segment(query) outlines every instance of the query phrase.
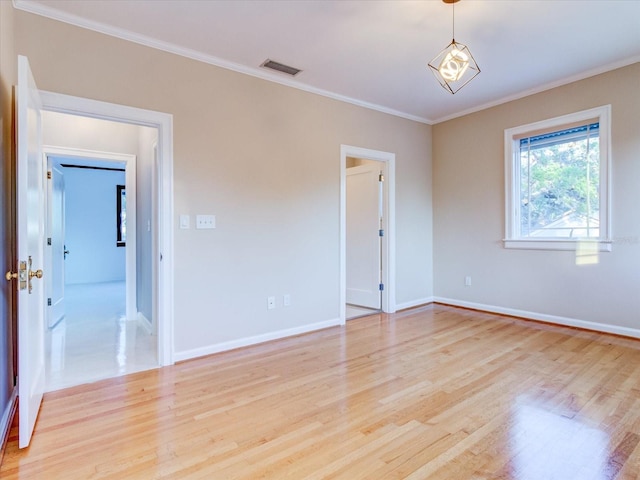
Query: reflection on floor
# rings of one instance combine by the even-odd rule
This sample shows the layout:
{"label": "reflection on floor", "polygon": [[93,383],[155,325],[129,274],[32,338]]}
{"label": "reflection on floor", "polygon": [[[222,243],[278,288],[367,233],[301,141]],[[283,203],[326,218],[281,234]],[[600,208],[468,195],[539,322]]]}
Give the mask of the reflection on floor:
{"label": "reflection on floor", "polygon": [[381,310],[372,309],[354,305],[346,304],[346,319],[348,320],[377,313]]}
{"label": "reflection on floor", "polygon": [[50,391],[157,367],[156,337],[150,334],[135,320],[127,321],[125,317],[125,282],[112,282],[92,284],[70,285],[65,286],[65,317],[52,329],[46,329],[47,380],[46,391]]}

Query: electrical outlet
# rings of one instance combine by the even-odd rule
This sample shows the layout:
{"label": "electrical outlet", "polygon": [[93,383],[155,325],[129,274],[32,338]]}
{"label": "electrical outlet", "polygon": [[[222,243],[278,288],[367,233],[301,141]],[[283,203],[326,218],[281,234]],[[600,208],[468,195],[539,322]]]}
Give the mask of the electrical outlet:
{"label": "electrical outlet", "polygon": [[285,306],[286,307],[291,305],[291,298],[290,294],[287,294],[283,295],[283,306]]}
{"label": "electrical outlet", "polygon": [[275,309],[276,307],[276,300],[275,296],[269,296],[267,300],[267,305],[268,309]]}
{"label": "electrical outlet", "polygon": [[465,286],[471,286],[472,284],[471,276],[466,276],[465,279]]}
{"label": "electrical outlet", "polygon": [[196,215],[196,229],[216,229],[216,220],[215,215]]}

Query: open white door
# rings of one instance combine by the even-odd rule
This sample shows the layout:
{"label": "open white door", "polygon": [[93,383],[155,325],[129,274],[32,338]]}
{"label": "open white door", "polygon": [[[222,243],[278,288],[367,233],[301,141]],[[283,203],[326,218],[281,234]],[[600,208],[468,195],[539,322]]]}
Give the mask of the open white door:
{"label": "open white door", "polygon": [[381,239],[379,234],[382,211],[380,172],[380,167],[375,164],[367,164],[347,169],[346,174],[346,303],[376,309],[381,309],[381,295],[380,291],[381,277]]}
{"label": "open white door", "polygon": [[44,285],[41,279],[44,256],[44,183],[41,134],[41,100],[26,57],[18,56],[18,83],[16,113],[17,125],[17,238],[20,278],[18,283],[18,362],[19,428],[19,447],[23,448],[29,445],[43,396],[45,384],[44,304]]}
{"label": "open white door", "polygon": [[65,315],[64,291],[65,287],[65,264],[66,252],[64,229],[65,222],[64,213],[64,174],[59,164],[50,158],[47,158],[47,250],[47,270],[49,274],[45,279],[47,287],[47,318],[49,328],[53,328]]}

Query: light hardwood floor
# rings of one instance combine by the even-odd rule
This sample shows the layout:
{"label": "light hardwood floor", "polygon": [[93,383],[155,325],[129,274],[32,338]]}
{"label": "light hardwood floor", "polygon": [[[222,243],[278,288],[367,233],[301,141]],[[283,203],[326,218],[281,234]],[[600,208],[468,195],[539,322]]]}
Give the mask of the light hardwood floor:
{"label": "light hardwood floor", "polygon": [[432,305],[392,315],[380,314],[349,321],[348,325],[185,362],[172,366],[46,394],[31,446],[22,452],[17,449],[17,430],[14,425],[0,473],[1,480],[18,479],[301,479],[434,479],[628,480],[640,478],[640,341],[437,305]]}

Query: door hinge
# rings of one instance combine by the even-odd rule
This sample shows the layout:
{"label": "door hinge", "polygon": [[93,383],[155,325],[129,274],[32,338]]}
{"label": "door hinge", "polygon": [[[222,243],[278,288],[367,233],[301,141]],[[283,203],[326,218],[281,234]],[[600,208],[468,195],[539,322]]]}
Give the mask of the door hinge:
{"label": "door hinge", "polygon": [[52,173],[51,171],[47,171],[47,179],[51,179],[52,177]]}
{"label": "door hinge", "polygon": [[384,182],[384,176],[381,172],[379,175],[379,182]]}
{"label": "door hinge", "polygon": [[379,232],[379,236],[382,237],[384,236],[384,229],[380,229]]}
{"label": "door hinge", "polygon": [[49,298],[47,300],[47,306],[51,306],[52,304],[52,300],[53,299]]}
{"label": "door hinge", "polygon": [[379,290],[382,291],[384,290],[384,285],[385,284],[381,283],[379,285]]}
{"label": "door hinge", "polygon": [[50,246],[52,245],[52,239],[53,238],[49,237],[47,239],[47,245]]}

